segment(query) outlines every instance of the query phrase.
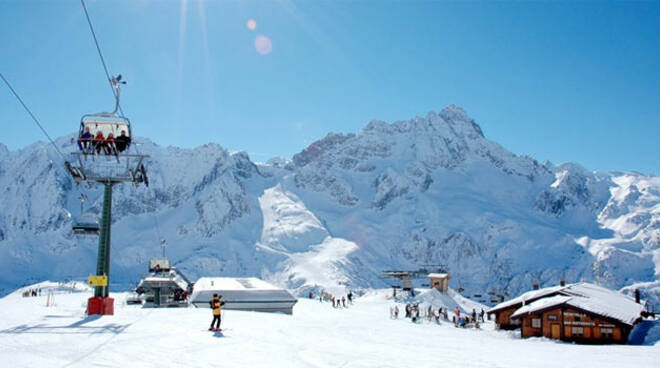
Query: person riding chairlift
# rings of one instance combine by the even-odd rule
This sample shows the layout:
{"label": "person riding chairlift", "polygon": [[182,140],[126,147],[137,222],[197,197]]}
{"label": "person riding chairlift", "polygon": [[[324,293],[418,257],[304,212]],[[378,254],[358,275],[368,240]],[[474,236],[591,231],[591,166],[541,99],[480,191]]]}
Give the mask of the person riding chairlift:
{"label": "person riding chairlift", "polygon": [[126,131],[122,129],[120,137],[115,138],[115,145],[118,152],[122,152],[128,148],[130,146],[131,142],[131,138],[127,136],[126,135]]}
{"label": "person riding chairlift", "polygon": [[89,127],[85,127],[83,134],[79,136],[78,141],[78,145],[79,149],[85,153],[88,153],[90,146],[90,145],[92,138]]}
{"label": "person riding chairlift", "polygon": [[96,136],[94,137],[93,142],[97,154],[101,154],[100,153],[102,149],[105,153],[105,139],[102,132],[98,131]]}
{"label": "person riding chairlift", "polygon": [[107,138],[105,140],[104,144],[104,148],[106,155],[117,155],[117,151],[116,142],[113,133],[109,133]]}

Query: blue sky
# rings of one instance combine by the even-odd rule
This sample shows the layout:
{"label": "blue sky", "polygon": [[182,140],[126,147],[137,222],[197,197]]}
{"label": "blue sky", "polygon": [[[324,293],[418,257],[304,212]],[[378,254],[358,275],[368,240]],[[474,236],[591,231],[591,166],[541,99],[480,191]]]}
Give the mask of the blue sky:
{"label": "blue sky", "polygon": [[[134,133],[164,145],[191,147],[214,141],[231,150],[246,150],[254,160],[262,161],[276,155],[289,157],[329,132],[356,133],[372,119],[390,122],[435,112],[452,103],[462,106],[480,124],[486,136],[513,152],[556,163],[574,161],[592,170],[631,170],[660,175],[660,2],[565,2],[289,1],[86,1],[111,73],[122,73],[129,82],[123,92],[122,107],[133,123]],[[13,84],[53,137],[75,132],[81,114],[112,109],[113,100],[78,0],[41,1],[0,0],[0,70]],[[15,150],[44,138],[6,88],[0,84],[0,141]],[[272,50],[264,55],[254,47],[258,35],[271,41]],[[251,18],[257,23],[253,31],[246,24]]]}

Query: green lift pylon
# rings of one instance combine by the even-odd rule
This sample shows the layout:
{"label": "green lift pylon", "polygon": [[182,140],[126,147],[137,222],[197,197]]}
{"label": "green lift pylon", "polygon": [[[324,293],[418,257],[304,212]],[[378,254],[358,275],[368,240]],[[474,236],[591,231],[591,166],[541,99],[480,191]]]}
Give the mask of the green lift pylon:
{"label": "green lift pylon", "polygon": [[111,231],[112,209],[112,194],[114,182],[109,181],[104,184],[104,196],[98,246],[97,264],[96,271],[97,280],[103,280],[94,286],[94,297],[89,299],[87,309],[87,314],[114,315],[114,299],[109,297],[110,267]]}
{"label": "green lift pylon", "polygon": [[71,153],[77,160],[73,164],[67,161],[65,165],[77,183],[104,184],[104,195],[99,236],[96,272],[94,276],[90,276],[89,282],[94,288],[94,296],[89,298],[86,313],[90,315],[114,315],[114,301],[109,295],[111,238],[112,206],[113,187],[117,184],[124,182],[131,182],[136,186],[142,183],[148,186],[148,180],[143,162],[147,155],[135,154],[125,154],[109,160],[99,157],[94,157],[89,154],[78,152]]}

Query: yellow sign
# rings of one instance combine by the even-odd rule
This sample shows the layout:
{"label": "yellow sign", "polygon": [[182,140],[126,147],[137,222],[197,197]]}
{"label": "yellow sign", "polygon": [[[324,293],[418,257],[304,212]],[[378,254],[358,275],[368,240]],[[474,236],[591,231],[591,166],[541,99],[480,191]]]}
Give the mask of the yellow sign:
{"label": "yellow sign", "polygon": [[107,280],[108,282],[107,276],[103,275],[97,275],[93,276],[89,276],[88,281],[89,285],[92,286],[107,286]]}

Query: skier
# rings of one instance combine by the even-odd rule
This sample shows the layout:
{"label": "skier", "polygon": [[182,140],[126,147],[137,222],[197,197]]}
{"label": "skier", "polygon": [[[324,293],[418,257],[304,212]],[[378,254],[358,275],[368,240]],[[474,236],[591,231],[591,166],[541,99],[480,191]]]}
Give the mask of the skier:
{"label": "skier", "polygon": [[[220,300],[222,297],[217,294],[213,294],[213,299],[209,302],[212,309],[213,319],[209,331],[221,331],[220,327],[221,319],[221,306],[225,304],[225,302]],[[214,329],[214,323],[216,323],[216,327]]]}
{"label": "skier", "polygon": [[348,294],[348,298],[349,304],[352,304],[353,299],[353,295],[351,290]]}
{"label": "skier", "polygon": [[408,302],[405,307],[405,318],[410,318],[411,316],[411,306]]}
{"label": "skier", "polygon": [[398,317],[399,309],[397,305],[395,305],[394,308],[394,318],[397,319],[398,319]]}
{"label": "skier", "polygon": [[477,314],[475,309],[473,308],[471,316],[472,320],[472,322],[476,322],[476,318]]}
{"label": "skier", "polygon": [[341,299],[342,301],[343,307],[346,308],[346,297],[344,296],[343,295]]}
{"label": "skier", "polygon": [[480,319],[482,323],[486,321],[484,321],[484,317],[485,311],[484,313],[483,307],[480,312]]}

